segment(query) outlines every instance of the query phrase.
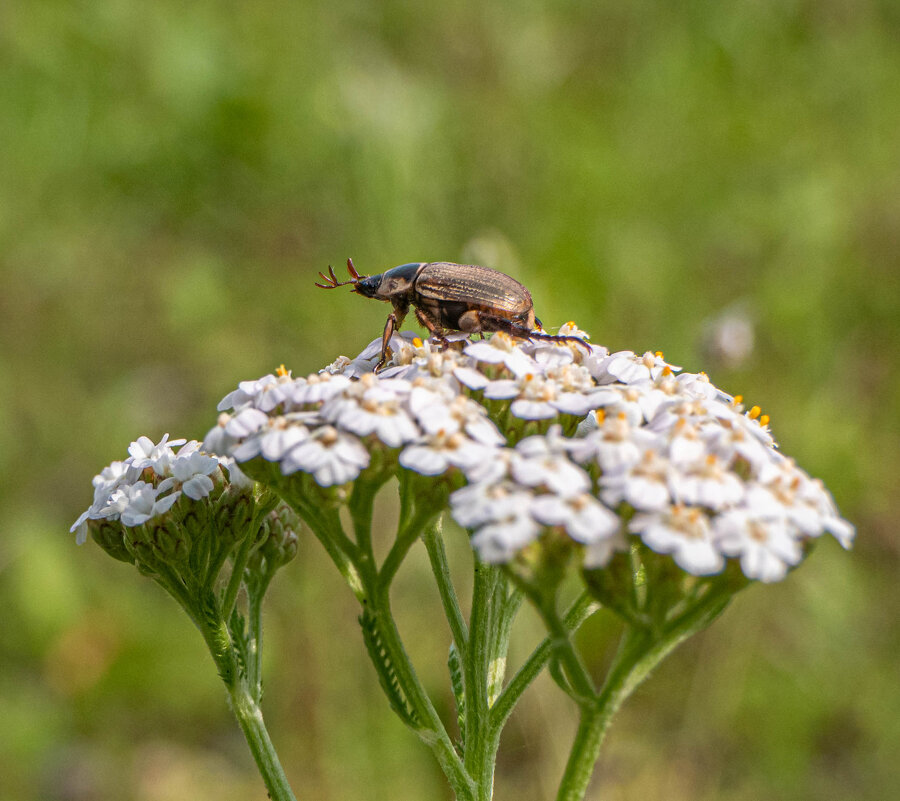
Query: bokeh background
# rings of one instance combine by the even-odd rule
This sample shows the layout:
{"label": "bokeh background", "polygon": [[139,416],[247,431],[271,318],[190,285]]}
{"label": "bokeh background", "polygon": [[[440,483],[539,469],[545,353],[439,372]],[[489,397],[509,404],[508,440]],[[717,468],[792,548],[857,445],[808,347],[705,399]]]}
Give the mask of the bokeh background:
{"label": "bokeh background", "polygon": [[[284,363],[300,375],[361,348],[382,330],[386,307],[311,286],[318,270],[352,256],[363,273],[417,260],[471,260],[508,271],[532,289],[538,313],[551,328],[572,318],[612,349],[654,350],[763,407],[784,450],[829,485],[860,537],[849,555],[825,540],[802,569],[777,586],[750,588],[707,633],[684,645],[627,704],[611,731],[591,799],[884,799],[900,787],[900,586],[898,565],[900,381],[900,6],[893,0],[579,1],[427,4],[363,0],[220,2],[11,0],[0,7],[0,795],[2,801],[117,799],[264,799],[264,792],[199,637],[162,591],[90,544],[77,549],[67,527],[91,500],[90,478],[140,434],[203,437],[225,392]],[[396,721],[380,694],[357,629],[355,602],[311,537],[303,537],[298,558],[275,582],[267,608],[266,718],[299,799],[449,799],[430,754]],[[540,681],[526,697],[503,738],[496,799],[542,801],[552,797],[574,728],[574,707],[549,681]],[[400,574],[396,603],[424,679],[446,710],[446,629],[432,624],[439,605],[419,552]],[[584,641],[599,673],[617,627],[603,616],[586,627]],[[754,333],[754,349],[724,353],[714,337],[723,316]],[[520,660],[538,636],[526,613],[512,655]],[[453,562],[465,574],[468,545],[456,534]]]}

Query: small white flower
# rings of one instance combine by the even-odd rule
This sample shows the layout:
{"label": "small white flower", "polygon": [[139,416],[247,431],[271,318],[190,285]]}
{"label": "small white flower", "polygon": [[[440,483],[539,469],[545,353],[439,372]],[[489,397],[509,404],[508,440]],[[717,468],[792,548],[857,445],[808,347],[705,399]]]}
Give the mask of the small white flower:
{"label": "small white flower", "polygon": [[831,532],[844,548],[850,548],[855,534],[854,527],[839,517],[833,500],[820,481],[812,479],[791,460],[779,455],[760,470],[759,481],[762,486],[755,490],[754,499],[764,491],[781,506],[788,519],[805,537],[819,537],[823,531]]}
{"label": "small white flower", "polygon": [[233,453],[238,461],[246,461],[257,453],[243,451],[246,446],[252,446],[254,451],[258,446],[258,453],[267,460],[281,462],[292,449],[309,438],[309,430],[303,422],[290,415],[286,415],[270,419],[269,425],[264,428],[252,440],[248,440]]}
{"label": "small white flower", "polygon": [[669,478],[672,468],[668,461],[653,449],[646,449],[639,462],[627,468],[603,475],[600,480],[601,498],[608,506],[615,507],[624,500],[638,511],[652,512],[661,511],[670,504]]}
{"label": "small white flower", "polygon": [[642,386],[606,385],[593,394],[598,407],[603,409],[607,417],[623,414],[628,423],[635,427],[639,426],[645,421],[644,406],[646,398],[646,391]]}
{"label": "small white flower", "polygon": [[248,404],[255,404],[260,394],[268,387],[276,383],[277,377],[273,374],[268,374],[258,379],[240,382],[237,389],[227,394],[216,407],[219,412],[240,408]]}
{"label": "small white flower", "polygon": [[559,426],[555,426],[544,436],[533,436],[525,438],[517,444],[509,467],[510,473],[514,480],[521,485],[531,487],[543,486],[553,493],[565,497],[579,495],[589,490],[591,486],[591,479],[584,470],[569,459],[566,450],[568,440],[562,437]]}
{"label": "small white flower", "polygon": [[343,375],[334,375],[326,372],[317,374],[312,374],[300,383],[295,383],[290,396],[292,403],[298,406],[323,402],[339,394],[351,385],[351,379]]}
{"label": "small white flower", "polygon": [[724,558],[712,536],[709,520],[703,511],[698,508],[677,504],[652,514],[636,514],[629,524],[629,529],[634,533],[638,533],[646,545],[659,553],[670,554],[681,568],[694,575],[707,575],[719,572],[724,566]]}
{"label": "small white flower", "polygon": [[160,490],[147,482],[140,481],[132,485],[124,485],[117,490],[110,499],[110,509],[120,517],[122,523],[126,526],[133,527],[141,524],[168,511],[182,494],[176,491],[162,497],[158,497]]}
{"label": "small white flower", "polygon": [[676,385],[679,391],[691,397],[712,400],[717,400],[729,404],[733,404],[734,398],[717,387],[713,385],[706,373],[701,372],[697,374],[691,373],[682,373],[674,377]]}
{"label": "small white flower", "polygon": [[464,365],[455,367],[453,371],[453,375],[458,381],[469,389],[477,391],[485,389],[491,382],[489,378],[476,369]]}
{"label": "small white flower", "polygon": [[[366,374],[371,373],[379,361],[382,350],[382,340],[380,336],[369,343],[363,351],[344,368],[342,375],[351,378],[359,378]],[[388,344],[389,352],[389,359],[386,367],[397,364],[402,361],[407,365],[411,362],[408,354],[414,353],[415,348],[411,340],[416,337],[415,333],[407,331],[399,333],[395,332],[391,337]]]}
{"label": "small white flower", "polygon": [[130,457],[124,461],[114,461],[93,478],[92,482],[94,487],[94,505],[105,505],[107,499],[114,489],[123,484],[136,482],[143,470],[133,463],[133,459]]}
{"label": "small white flower", "polygon": [[505,507],[505,514],[492,522],[479,528],[470,541],[478,552],[481,559],[490,563],[501,563],[510,561],[518,551],[535,540],[540,532],[541,526],[534,520],[529,511],[528,505]]}
{"label": "small white flower", "polygon": [[417,442],[407,446],[400,454],[399,461],[403,467],[425,475],[440,475],[452,466],[458,468],[465,474],[494,457],[498,449],[473,440],[460,432],[450,433],[440,430],[436,433],[427,435]]}
{"label": "small white flower", "polygon": [[183,445],[187,440],[179,439],[168,442],[168,434],[165,434],[158,444],[154,444],[148,437],[142,436],[130,444],[129,449],[133,465],[140,470],[150,467],[160,476],[165,476],[174,455],[173,447]]}
{"label": "small white flower", "polygon": [[430,403],[422,403],[423,395],[415,395],[419,391],[427,391],[422,388],[415,388],[410,399],[410,406],[414,407],[417,418],[426,433],[435,434],[443,429],[448,435],[462,431],[473,439],[483,444],[496,447],[505,443],[505,439],[488,417],[485,410],[481,405],[462,395],[457,396],[449,402],[437,401]]}
{"label": "small white flower", "polygon": [[464,349],[464,354],[481,362],[492,364],[502,364],[516,376],[520,377],[530,373],[536,373],[541,372],[539,366],[531,357],[527,356],[513,338],[501,331],[492,335],[489,339],[468,344]]}
{"label": "small white flower", "polygon": [[624,411],[612,416],[606,415],[600,410],[586,419],[595,421],[596,427],[585,436],[573,438],[569,450],[576,461],[583,464],[593,460],[606,473],[626,470],[637,464],[646,450],[657,446],[657,438],[645,429],[632,427]]}
{"label": "small white flower", "polygon": [[241,439],[255,433],[268,423],[269,416],[260,410],[252,407],[246,407],[230,418],[225,422],[224,429],[226,434],[235,439]]}
{"label": "small white flower", "polygon": [[[765,466],[777,458],[777,452],[768,444],[763,441],[750,429],[743,422],[746,418],[733,410],[718,416],[711,416],[699,423],[700,435],[707,450],[727,462],[732,463],[738,460],[744,460],[756,474]],[[726,410],[732,408],[725,405]]]}
{"label": "small white flower", "polygon": [[198,500],[209,495],[215,485],[209,475],[219,467],[219,461],[215,458],[194,450],[186,454],[179,453],[172,463],[171,468],[172,476],[182,485],[181,490],[185,495],[193,500]]}
{"label": "small white flower", "polygon": [[559,399],[555,383],[538,374],[528,373],[518,379],[503,379],[492,381],[484,390],[485,397],[491,399],[513,399],[510,408],[511,413],[518,418],[531,420],[550,419],[559,413],[555,403]]}
{"label": "small white flower", "polygon": [[310,473],[318,484],[325,487],[343,484],[356,478],[363,469],[368,466],[370,458],[368,452],[354,435],[340,431],[329,424],[316,429],[305,439],[290,449],[281,461],[282,472],[286,475],[299,471]]}
{"label": "small white flower", "polygon": [[468,334],[461,332],[447,334],[444,342],[438,343],[433,340],[422,340],[417,337],[412,338],[413,350],[405,350],[392,360],[395,366],[384,370],[380,373],[381,377],[401,376],[411,380],[419,377],[426,378],[445,378],[453,374],[456,368],[466,360],[456,348],[451,347],[447,344],[468,340]]}
{"label": "small white flower", "polygon": [[535,498],[532,504],[532,514],[538,522],[548,526],[563,526],[571,538],[583,544],[595,543],[613,536],[620,529],[621,521],[615,514],[588,493],[563,497],[552,494],[542,495]]}
{"label": "small white flower", "polygon": [[677,371],[682,368],[666,363],[661,355],[647,352],[640,357],[630,351],[622,351],[608,355],[605,359],[594,361],[589,360],[586,365],[600,385],[617,381],[624,384],[634,384],[654,380],[665,371]]}
{"label": "small white flower", "polygon": [[520,488],[510,482],[492,483],[480,482],[470,484],[452,493],[450,497],[451,507],[454,519],[462,526],[471,529],[503,519],[513,510],[529,508],[532,498],[531,492]]}
{"label": "small white flower", "polygon": [[396,448],[417,438],[421,433],[404,406],[410,391],[410,383],[402,379],[379,379],[372,374],[368,374],[323,405],[321,411],[322,417],[342,429],[363,437],[373,434],[388,447]]}
{"label": "small white flower", "polygon": [[726,465],[713,454],[708,454],[705,458],[692,465],[680,465],[678,470],[673,470],[670,474],[669,484],[672,497],[681,503],[706,507],[713,510],[718,510],[737,504],[744,496],[744,484],[736,474],[728,470]]}
{"label": "small white flower", "polygon": [[202,445],[202,449],[207,452],[223,455],[229,454],[237,439],[226,432],[226,425],[233,417],[225,411],[219,414],[216,425],[209,430],[204,438]]}
{"label": "small white flower", "polygon": [[743,573],[749,578],[767,582],[777,581],[783,579],[789,567],[798,564],[802,557],[802,547],[792,535],[785,516],[765,509],[739,508],[724,512],[713,520],[714,535],[719,548],[726,556],[739,557]]}
{"label": "small white flower", "polygon": [[[521,346],[523,351],[534,359],[538,364],[547,369],[558,367],[578,361],[583,360],[585,351],[592,346],[585,342],[580,343],[555,340],[550,340],[536,337],[526,340]],[[583,340],[589,339],[589,335],[570,321],[559,328],[555,335],[562,337],[577,337]],[[598,348],[598,351],[606,352],[606,348]]]}

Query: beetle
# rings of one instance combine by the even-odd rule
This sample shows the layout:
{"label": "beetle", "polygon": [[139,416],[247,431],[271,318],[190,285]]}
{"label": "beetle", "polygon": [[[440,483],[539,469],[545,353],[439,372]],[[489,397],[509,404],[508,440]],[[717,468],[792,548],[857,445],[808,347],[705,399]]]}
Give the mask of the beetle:
{"label": "beetle", "polygon": [[444,332],[450,330],[472,333],[503,332],[516,337],[578,343],[589,350],[587,343],[577,336],[545,334],[540,330],[541,322],[534,314],[532,297],[527,288],[508,275],[487,267],[446,262],[424,262],[403,264],[376,275],[362,277],[355,268],[351,259],[347,259],[350,281],[339,282],[333,268],[329,266],[329,275],[320,272],[323,283],[315,282],[318,288],[329,289],[351,285],[352,291],[369,298],[390,302],[393,307],[383,331],[381,356],[375,368],[375,373],[386,363],[389,339],[399,328],[412,305],[419,322],[437,339],[446,342]]}

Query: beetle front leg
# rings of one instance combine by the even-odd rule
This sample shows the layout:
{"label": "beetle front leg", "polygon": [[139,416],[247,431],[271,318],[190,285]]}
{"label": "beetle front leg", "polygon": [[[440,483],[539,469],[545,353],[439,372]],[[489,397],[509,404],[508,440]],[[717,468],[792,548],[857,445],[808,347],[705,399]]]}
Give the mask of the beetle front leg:
{"label": "beetle front leg", "polygon": [[387,360],[387,353],[390,339],[394,332],[399,329],[406,315],[406,309],[395,307],[386,322],[382,337],[382,346],[380,358],[373,370],[375,374],[383,367]]}

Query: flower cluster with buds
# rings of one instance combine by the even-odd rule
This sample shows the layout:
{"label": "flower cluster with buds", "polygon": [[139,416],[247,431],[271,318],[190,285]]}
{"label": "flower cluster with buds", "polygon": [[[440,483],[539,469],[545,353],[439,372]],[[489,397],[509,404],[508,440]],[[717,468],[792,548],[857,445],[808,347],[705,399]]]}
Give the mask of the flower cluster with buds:
{"label": "flower cluster with buds", "polygon": [[[284,504],[276,511],[277,497],[265,490],[260,491],[230,457],[202,451],[199,441],[170,440],[166,434],[157,444],[143,436],[130,444],[128,457],[121,461],[114,461],[93,478],[94,501],[70,528],[80,545],[89,535],[111,555],[123,561],[135,563],[145,572],[156,575],[161,565],[189,572],[204,567],[197,559],[189,565],[191,554],[223,552],[222,559],[240,543],[254,536],[267,545],[268,569],[287,562],[296,551],[296,519]],[[218,571],[222,562],[214,560],[207,566]],[[285,523],[285,514],[294,521]]]}

